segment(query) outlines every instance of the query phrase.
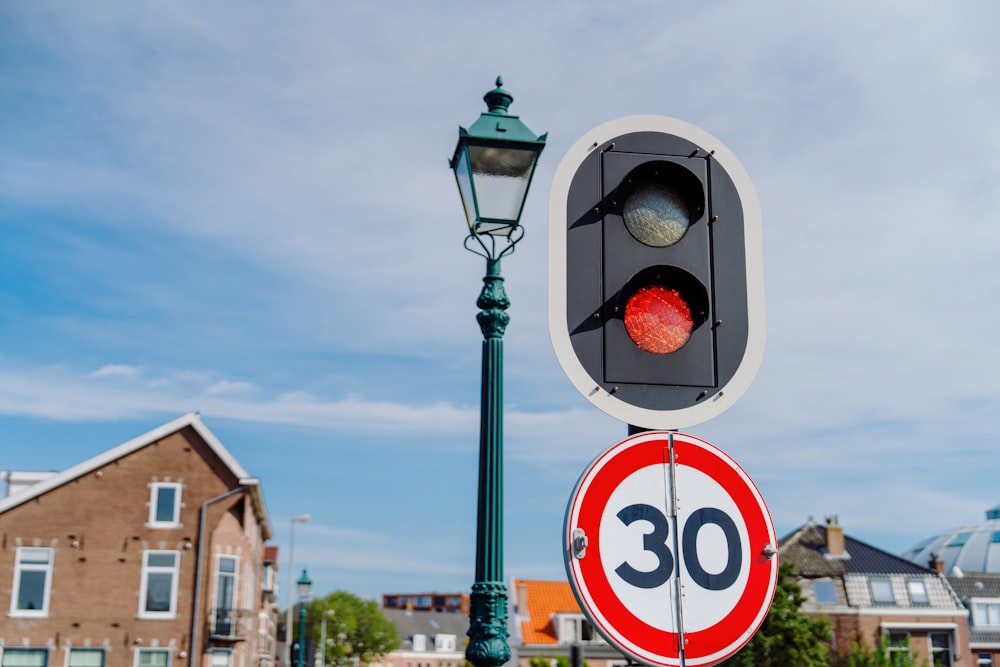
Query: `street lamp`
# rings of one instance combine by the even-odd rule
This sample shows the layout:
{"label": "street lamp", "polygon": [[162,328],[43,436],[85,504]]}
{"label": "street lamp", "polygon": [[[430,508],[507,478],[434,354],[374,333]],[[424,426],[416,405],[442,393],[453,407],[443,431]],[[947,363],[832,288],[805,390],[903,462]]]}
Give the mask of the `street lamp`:
{"label": "street lamp", "polygon": [[483,335],[479,474],[475,579],[470,596],[470,624],[465,657],[476,667],[497,667],[510,660],[511,652],[507,640],[507,593],[503,578],[502,388],[502,338],[510,316],[505,312],[510,305],[500,271],[500,258],[512,252],[524,233],[519,221],[538,157],[545,144],[546,135],[536,136],[517,117],[507,113],[513,98],[503,87],[499,76],[495,88],[484,96],[488,109],[468,130],[459,127],[459,140],[450,164],[454,172],[469,228],[465,249],[486,258],[486,273],[482,290],[476,302],[480,310],[476,317]]}
{"label": "street lamp", "polygon": [[283,662],[285,666],[290,666],[291,662],[291,651],[292,615],[293,599],[292,592],[293,588],[294,554],[294,540],[295,524],[299,522],[306,522],[311,518],[311,514],[303,514],[291,517],[290,522],[289,558],[288,573],[288,584],[286,618],[284,658]]}
{"label": "street lamp", "polygon": [[304,667],[305,641],[306,608],[305,603],[310,593],[312,582],[304,568],[301,575],[296,583],[298,591],[300,609],[299,610],[299,644],[297,660],[297,667]]}

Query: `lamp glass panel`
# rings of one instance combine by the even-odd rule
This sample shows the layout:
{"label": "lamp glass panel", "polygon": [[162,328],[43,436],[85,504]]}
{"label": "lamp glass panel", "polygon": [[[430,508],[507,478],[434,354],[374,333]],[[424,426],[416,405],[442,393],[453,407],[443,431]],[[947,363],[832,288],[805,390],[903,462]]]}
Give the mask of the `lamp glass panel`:
{"label": "lamp glass panel", "polygon": [[479,218],[502,220],[517,222],[532,174],[537,154],[532,150],[501,148],[478,146],[469,146],[468,151],[471,162],[473,182],[479,214]]}
{"label": "lamp glass panel", "polygon": [[459,155],[458,161],[454,169],[459,190],[467,220],[467,224],[472,227],[478,216],[476,209],[476,202],[471,173],[469,168],[468,149],[463,149]]}

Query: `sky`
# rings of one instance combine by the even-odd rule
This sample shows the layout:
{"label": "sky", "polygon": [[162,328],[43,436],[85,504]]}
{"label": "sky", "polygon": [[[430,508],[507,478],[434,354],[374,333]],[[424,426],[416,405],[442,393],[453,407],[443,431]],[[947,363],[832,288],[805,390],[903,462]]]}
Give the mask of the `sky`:
{"label": "sky", "polygon": [[372,599],[387,593],[468,590],[474,578],[481,336],[475,317],[485,262],[463,249],[466,226],[449,161],[461,127],[474,123],[498,74],[515,99],[510,110],[547,141],[522,216],[526,237],[503,263],[512,319],[505,335],[505,575],[519,578],[564,579],[560,534],[569,495],[589,462],[627,435],[625,425],[593,408],[565,378],[550,344],[546,314],[548,197],[554,171],[570,146],[595,126],[626,115],[657,114],[684,120],[718,138],[741,161],[756,189],[762,210],[767,338],[762,366],[746,394],[726,413],[685,431],[721,447],[744,468],[763,494],[779,535],[834,514],[849,535],[895,553],[950,527],[978,522],[1000,499],[998,371],[1000,208],[1000,6],[990,0],[849,2],[642,0],[485,3],[309,0],[281,2],[102,0],[86,3],[0,2],[0,470],[62,470],[194,410],[250,474],[261,477],[286,584],[290,516],[311,514],[295,528],[294,567],[307,567],[319,594],[341,589]]}

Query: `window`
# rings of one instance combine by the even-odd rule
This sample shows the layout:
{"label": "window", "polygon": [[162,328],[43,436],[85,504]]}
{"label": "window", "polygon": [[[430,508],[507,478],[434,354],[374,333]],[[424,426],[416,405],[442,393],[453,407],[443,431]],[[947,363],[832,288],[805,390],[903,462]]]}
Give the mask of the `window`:
{"label": "window", "polygon": [[70,648],[67,667],[105,667],[105,653],[103,649],[83,648]]}
{"label": "window", "polygon": [[575,642],[583,642],[604,641],[596,633],[592,625],[581,615],[559,615],[559,643],[564,644],[571,644]]}
{"label": "window", "polygon": [[152,483],[151,488],[149,523],[150,527],[161,528],[172,528],[180,526],[181,484],[177,483]]}
{"label": "window", "polygon": [[456,650],[457,642],[457,638],[455,635],[445,634],[439,634],[435,636],[435,650],[441,652],[453,652]]}
{"label": "window", "polygon": [[910,598],[911,604],[919,606],[925,606],[929,605],[929,599],[924,580],[912,579],[907,581],[907,588]]}
{"label": "window", "polygon": [[427,637],[423,634],[415,634],[412,638],[412,647],[414,651],[426,651],[426,641]]}
{"label": "window", "polygon": [[888,578],[871,578],[870,583],[873,603],[878,604],[887,605],[895,603],[891,582]]}
{"label": "window", "polygon": [[136,653],[136,667],[169,667],[170,663],[170,652],[166,649],[138,649]]}
{"label": "window", "polygon": [[0,647],[0,654],[2,657],[0,664],[3,667],[47,667],[48,650],[43,648],[8,648]]}
{"label": "window", "polygon": [[26,616],[43,617],[48,615],[54,550],[50,548],[17,547],[10,610],[10,616]]}
{"label": "window", "polygon": [[972,600],[972,618],[974,626],[1000,625],[1000,601],[982,601]]}
{"label": "window", "polygon": [[834,605],[838,602],[833,580],[828,579],[813,580],[813,588],[815,596],[815,600],[817,604],[830,605]]}
{"label": "window", "polygon": [[971,532],[965,532],[956,534],[945,546],[947,547],[960,546],[964,546],[968,540],[971,536]]}
{"label": "window", "polygon": [[977,656],[977,667],[994,667],[995,663],[994,662],[992,653],[979,653]]}
{"label": "window", "polygon": [[139,617],[144,618],[173,618],[176,613],[176,602],[180,551],[150,551],[144,552],[140,598]]}
{"label": "window", "polygon": [[217,560],[215,612],[215,620],[214,635],[229,637],[235,636],[235,596],[238,558],[231,556],[219,556]]}
{"label": "window", "polygon": [[932,665],[936,667],[952,667],[951,632],[930,632],[931,658]]}
{"label": "window", "polygon": [[904,653],[908,656],[911,656],[910,637],[909,632],[897,631],[892,631],[888,633],[888,651],[890,654],[890,659],[893,653]]}
{"label": "window", "polygon": [[232,663],[232,651],[224,649],[212,649],[210,652],[210,667],[231,667]]}

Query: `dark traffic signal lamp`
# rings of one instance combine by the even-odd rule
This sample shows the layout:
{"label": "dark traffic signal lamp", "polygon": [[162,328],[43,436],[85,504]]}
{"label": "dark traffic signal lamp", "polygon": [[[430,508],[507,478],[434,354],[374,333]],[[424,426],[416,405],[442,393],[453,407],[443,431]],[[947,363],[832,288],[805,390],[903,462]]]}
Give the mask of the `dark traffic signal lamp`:
{"label": "dark traffic signal lamp", "polygon": [[638,427],[669,429],[700,423],[720,413],[744,392],[760,364],[764,340],[763,290],[759,209],[752,185],[738,161],[710,135],[683,122],[655,115],[622,118],[596,128],[571,149],[555,174],[550,201],[550,330],[557,355],[571,380],[587,398],[613,416]]}

